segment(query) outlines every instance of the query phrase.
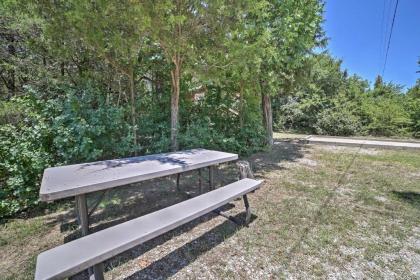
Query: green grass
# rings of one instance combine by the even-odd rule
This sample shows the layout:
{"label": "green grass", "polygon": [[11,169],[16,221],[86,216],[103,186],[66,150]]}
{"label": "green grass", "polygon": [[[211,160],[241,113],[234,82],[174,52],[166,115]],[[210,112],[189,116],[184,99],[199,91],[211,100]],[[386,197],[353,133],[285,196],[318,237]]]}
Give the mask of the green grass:
{"label": "green grass", "polygon": [[[412,150],[414,151],[402,151],[398,152],[392,151],[385,151],[379,155],[365,155],[361,157],[367,160],[376,162],[378,161],[383,163],[392,164],[397,164],[410,168],[420,168],[419,154],[420,152],[418,151]],[[420,173],[420,170],[416,170],[419,171]]]}
{"label": "green grass", "polygon": [[35,218],[31,219],[26,220],[22,219],[18,219],[10,221],[0,226],[0,246],[11,245],[24,245],[25,241],[29,238],[34,236],[41,235],[47,229],[42,218]]}

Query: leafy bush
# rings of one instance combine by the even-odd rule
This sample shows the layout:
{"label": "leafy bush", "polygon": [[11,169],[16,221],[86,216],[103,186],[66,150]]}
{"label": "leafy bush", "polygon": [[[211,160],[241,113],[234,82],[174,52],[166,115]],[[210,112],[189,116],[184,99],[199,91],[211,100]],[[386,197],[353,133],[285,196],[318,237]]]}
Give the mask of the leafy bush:
{"label": "leafy bush", "polygon": [[187,125],[185,129],[181,135],[180,145],[185,148],[206,148],[213,149],[217,147],[217,143],[219,142],[217,138],[222,136],[215,131],[214,125],[211,121],[209,117],[205,117],[194,121]]}
{"label": "leafy bush", "polygon": [[22,118],[23,113],[22,110],[19,105],[15,102],[7,101],[2,101],[4,102],[0,102],[0,125],[9,124],[14,124],[19,122]]}
{"label": "leafy bush", "polygon": [[153,96],[147,95],[143,96],[140,100],[140,104],[137,106],[141,108],[141,110],[137,119],[138,129],[138,135],[141,147],[141,154],[148,154],[166,152],[169,150],[170,144],[170,125],[169,121],[170,115],[170,101],[169,99],[170,95],[168,92],[162,100],[156,101]]}
{"label": "leafy bush", "polygon": [[125,156],[133,152],[131,127],[126,120],[124,108],[108,105],[100,92],[96,89],[89,87],[82,89],[66,89],[65,95],[49,102],[48,106],[43,111],[47,114],[55,110],[56,115],[50,116],[52,128],[54,136],[53,144],[57,154],[55,155],[64,163],[71,163]]}
{"label": "leafy bush", "polygon": [[66,87],[57,90],[61,94],[55,94],[55,98],[46,100],[42,99],[45,94],[29,89],[26,96],[11,101],[21,109],[25,117],[19,123],[0,125],[0,217],[11,215],[27,208],[38,204],[38,195],[40,182],[43,170],[49,166],[123,156],[130,154],[133,150],[130,132],[130,126],[125,119],[125,112],[123,108],[107,105],[101,94],[94,88],[87,86],[82,89],[77,89]]}
{"label": "leafy bush", "polygon": [[224,151],[235,152],[241,154],[248,154],[261,149],[264,145],[265,135],[261,126],[255,123],[246,125],[241,129],[236,129],[232,127],[230,131],[224,131],[216,127],[209,117],[204,117],[189,124],[181,135],[180,142],[181,146],[186,149],[191,148],[202,148],[215,149]]}
{"label": "leafy bush", "polygon": [[416,97],[418,98],[412,98],[412,99],[409,105],[409,112],[411,120],[411,129],[413,137],[420,138],[420,97]]}
{"label": "leafy bush", "polygon": [[339,109],[333,108],[331,109],[327,109],[318,114],[318,119],[315,126],[318,134],[330,135],[341,136],[349,136],[357,134],[360,130],[360,119],[347,109],[343,108]]}
{"label": "leafy bush", "polygon": [[403,103],[396,98],[382,97],[377,97],[375,98],[371,98],[365,101],[362,107],[365,115],[368,119],[368,122],[365,128],[369,134],[373,135],[382,136],[403,135],[407,135],[411,124],[410,117]]}
{"label": "leafy bush", "polygon": [[262,122],[259,115],[248,114],[244,115],[243,123],[241,127],[240,116],[229,109],[238,107],[236,96],[228,93],[230,89],[209,86],[204,99],[199,101],[184,101],[181,107],[184,123],[181,124],[180,141],[180,147],[183,149],[200,147],[225,151],[234,152],[244,155],[260,150],[265,144],[265,134],[262,126]]}
{"label": "leafy bush", "polygon": [[[51,130],[48,124],[39,118],[35,119],[31,117],[27,117],[23,122],[17,125],[12,125],[8,124],[0,127],[0,217],[9,216],[38,203],[38,190],[41,177],[43,170],[54,162],[53,157],[50,151],[51,143]],[[29,116],[33,115],[26,110]]]}
{"label": "leafy bush", "polygon": [[[264,128],[262,126],[260,120],[254,120],[244,125],[244,127],[237,133],[237,137],[239,145],[236,151],[240,154],[248,155],[261,150],[265,145],[266,141]],[[236,136],[232,135],[232,139]],[[228,150],[230,149],[225,149]]]}
{"label": "leafy bush", "polygon": [[273,111],[274,127],[275,130],[288,130],[295,129],[299,126],[301,126],[304,121],[305,117],[305,113],[303,112],[301,107],[298,101],[294,98],[286,98],[281,100],[282,104],[278,106],[278,109]]}

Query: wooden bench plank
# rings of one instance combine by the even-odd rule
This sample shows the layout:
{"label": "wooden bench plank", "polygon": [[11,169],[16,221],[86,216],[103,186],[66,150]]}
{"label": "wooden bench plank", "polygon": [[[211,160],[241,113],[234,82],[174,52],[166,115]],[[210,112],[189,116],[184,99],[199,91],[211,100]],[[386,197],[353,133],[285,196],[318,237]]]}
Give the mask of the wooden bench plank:
{"label": "wooden bench plank", "polygon": [[65,244],[42,253],[38,256],[35,279],[59,279],[71,276],[145,242],[222,206],[236,198],[240,197],[258,188],[262,182],[255,180],[246,178],[223,187],[193,198],[149,214],[123,223],[92,234]]}
{"label": "wooden bench plank", "polygon": [[123,185],[142,181],[174,174],[213,165],[235,160],[239,157],[237,154],[228,153],[203,149],[195,149],[191,150],[121,159],[111,160],[49,168],[44,171],[39,194],[42,201],[50,201],[107,189]]}

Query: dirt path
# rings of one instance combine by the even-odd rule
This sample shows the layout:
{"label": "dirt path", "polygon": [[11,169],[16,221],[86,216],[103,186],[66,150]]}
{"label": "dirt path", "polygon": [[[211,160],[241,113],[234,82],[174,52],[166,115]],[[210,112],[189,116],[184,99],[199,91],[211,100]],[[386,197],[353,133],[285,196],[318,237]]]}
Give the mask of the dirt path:
{"label": "dirt path", "polygon": [[340,137],[311,136],[310,136],[304,139],[307,143],[312,144],[321,144],[334,145],[353,146],[374,147],[378,148],[399,149],[415,149],[420,150],[420,143],[399,141],[383,140],[356,139]]}

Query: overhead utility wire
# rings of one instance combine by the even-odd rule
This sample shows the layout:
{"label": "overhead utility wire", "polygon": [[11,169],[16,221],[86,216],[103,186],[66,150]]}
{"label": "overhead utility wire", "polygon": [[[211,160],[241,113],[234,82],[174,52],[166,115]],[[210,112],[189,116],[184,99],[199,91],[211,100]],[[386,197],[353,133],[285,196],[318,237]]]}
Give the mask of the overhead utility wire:
{"label": "overhead utility wire", "polygon": [[392,14],[393,0],[386,0],[387,5],[388,4],[386,8],[386,13],[385,18],[386,16],[385,23],[385,27],[383,36],[383,40],[382,53],[382,57],[380,58],[384,59],[385,57],[386,48],[387,42],[387,38],[389,33]]}
{"label": "overhead utility wire", "polygon": [[383,78],[384,74],[386,67],[389,50],[392,36],[394,24],[395,22],[396,14],[398,6],[399,0],[397,0],[396,3],[394,10],[392,22],[390,32],[387,46],[384,63],[382,72],[382,76]]}
{"label": "overhead utility wire", "polygon": [[[386,11],[388,11],[389,10],[387,6],[388,0],[383,0],[382,16],[381,21],[381,28],[380,47],[380,60],[382,61],[385,51],[385,44],[386,44],[385,40],[387,32],[387,25],[385,25]],[[379,66],[379,71],[381,70],[381,66]]]}

